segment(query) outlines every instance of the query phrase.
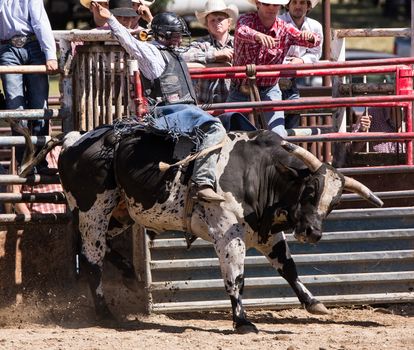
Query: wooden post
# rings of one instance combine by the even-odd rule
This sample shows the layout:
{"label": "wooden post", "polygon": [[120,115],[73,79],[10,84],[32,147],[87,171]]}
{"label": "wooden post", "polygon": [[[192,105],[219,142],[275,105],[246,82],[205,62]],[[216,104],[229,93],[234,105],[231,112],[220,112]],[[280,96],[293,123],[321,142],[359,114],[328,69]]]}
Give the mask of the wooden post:
{"label": "wooden post", "polygon": [[133,230],[133,263],[139,284],[141,286],[145,289],[143,295],[145,311],[147,314],[151,313],[152,307],[152,294],[150,288],[152,281],[150,265],[151,258],[149,246],[149,240],[148,236],[144,227],[134,223],[132,230]]}

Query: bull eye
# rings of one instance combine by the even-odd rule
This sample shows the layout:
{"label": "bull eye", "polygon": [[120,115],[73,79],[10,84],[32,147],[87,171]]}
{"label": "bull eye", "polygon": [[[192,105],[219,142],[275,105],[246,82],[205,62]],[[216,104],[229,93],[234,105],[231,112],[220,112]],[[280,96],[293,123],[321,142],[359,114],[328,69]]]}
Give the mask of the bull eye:
{"label": "bull eye", "polygon": [[307,186],[303,192],[302,198],[306,200],[311,200],[315,199],[316,195],[316,192],[314,187],[313,186],[309,186],[308,188]]}

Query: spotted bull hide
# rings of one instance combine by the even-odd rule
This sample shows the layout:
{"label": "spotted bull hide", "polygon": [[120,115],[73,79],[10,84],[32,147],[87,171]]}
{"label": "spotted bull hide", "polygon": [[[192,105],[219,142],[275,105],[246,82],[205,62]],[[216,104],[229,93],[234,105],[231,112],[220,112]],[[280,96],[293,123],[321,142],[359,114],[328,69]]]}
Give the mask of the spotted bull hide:
{"label": "spotted bull hide", "polygon": [[[312,313],[325,313],[329,311],[305,287],[300,281],[283,232],[291,228],[297,239],[304,242],[316,243],[322,236],[322,221],[339,201],[344,188],[356,192],[376,205],[381,205],[381,201],[359,182],[345,177],[329,165],[322,163],[304,149],[285,142],[276,134],[266,131],[228,133],[227,141],[221,150],[216,168],[217,180],[217,192],[226,199],[221,203],[195,202],[192,210],[191,221],[191,232],[196,236],[213,243],[219,260],[226,291],[231,299],[234,327],[239,332],[256,332],[257,328],[247,320],[242,301],[244,282],[244,261],[247,249],[254,247],[266,257],[269,262],[290,285],[305,308]],[[66,137],[59,161],[59,171],[62,184],[79,230],[82,241],[82,254],[89,270],[88,277],[98,317],[110,317],[110,312],[105,301],[102,283],[102,268],[105,255],[117,263],[130,277],[134,275],[132,266],[124,260],[120,263],[117,254],[108,248],[108,243],[116,225],[113,214],[121,200],[125,202],[130,217],[135,222],[157,233],[171,230],[184,231],[186,226],[184,215],[189,176],[181,167],[173,167],[162,173],[159,168],[159,162],[175,163],[172,140],[140,130],[118,141],[112,126],[98,128],[82,136],[77,133],[70,133]]]}

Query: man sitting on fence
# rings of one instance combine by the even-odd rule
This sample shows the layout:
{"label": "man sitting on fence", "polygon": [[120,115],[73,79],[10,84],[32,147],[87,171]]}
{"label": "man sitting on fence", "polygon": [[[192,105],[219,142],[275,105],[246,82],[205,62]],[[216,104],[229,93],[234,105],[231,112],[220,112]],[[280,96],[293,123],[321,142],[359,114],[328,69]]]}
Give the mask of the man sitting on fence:
{"label": "man sitting on fence", "polygon": [[[42,0],[9,0],[0,2],[0,66],[41,65],[46,65],[47,73],[55,73],[58,68],[55,42],[51,27]],[[46,74],[2,74],[2,80],[5,96],[7,109],[40,109],[47,108],[49,89],[48,78]],[[49,121],[41,120],[21,121],[22,126],[27,124],[33,135],[40,136],[48,135]],[[17,152],[17,161],[21,162],[24,152],[18,147]],[[42,162],[37,170],[46,167],[46,163]]]}

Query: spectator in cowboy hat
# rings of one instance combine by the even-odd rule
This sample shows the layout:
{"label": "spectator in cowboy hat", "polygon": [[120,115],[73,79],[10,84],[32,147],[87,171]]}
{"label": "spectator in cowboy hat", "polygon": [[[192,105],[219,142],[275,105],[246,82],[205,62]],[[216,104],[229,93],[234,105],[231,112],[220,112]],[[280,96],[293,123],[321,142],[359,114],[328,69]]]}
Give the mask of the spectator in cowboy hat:
{"label": "spectator in cowboy hat", "polygon": [[[285,6],[286,12],[278,17],[288,23],[290,23],[296,28],[303,31],[304,30],[319,34],[321,41],[319,45],[312,48],[299,46],[295,45],[290,47],[284,60],[284,63],[291,64],[313,63],[318,62],[322,54],[323,29],[321,24],[317,21],[308,17],[309,12],[319,3],[319,0],[290,0],[288,4]],[[300,98],[299,91],[296,85],[296,79],[292,78],[283,78],[278,82],[282,91],[282,100],[291,100]],[[300,114],[290,114],[285,120],[285,125],[286,129],[291,129],[300,126]]]}
{"label": "spectator in cowboy hat", "polygon": [[[56,49],[56,44],[48,17],[42,0],[8,0],[0,2],[0,66],[7,66],[44,65],[48,74],[55,73],[58,69]],[[19,109],[43,109],[48,107],[49,82],[47,74],[35,73],[33,74],[2,74],[1,76],[6,105],[6,109],[14,110]],[[49,134],[49,121],[44,119],[19,121],[19,124],[30,129],[33,136],[44,136]],[[16,160],[20,163],[23,158],[23,151],[19,146],[16,150]],[[42,162],[35,171],[39,172],[41,168],[46,168],[46,162]]]}
{"label": "spectator in cowboy hat", "polygon": [[[222,0],[207,0],[204,11],[196,11],[195,14],[199,22],[208,30],[209,34],[192,43],[188,51],[182,54],[183,58],[188,62],[197,62],[205,64],[217,63],[231,66],[233,58],[233,46],[234,38],[229,33],[231,25],[237,21],[238,15],[238,10],[236,6],[232,4],[228,5]],[[219,79],[209,80],[203,79],[195,82],[197,97],[199,102],[204,104],[217,103],[226,101],[229,92],[230,84],[230,79]]]}
{"label": "spectator in cowboy hat", "polygon": [[[233,64],[236,66],[244,66],[249,64],[264,65],[282,64],[289,49],[292,45],[298,45],[308,47],[314,47],[319,45],[321,40],[318,34],[307,31],[300,31],[291,24],[286,23],[277,17],[279,11],[282,5],[286,5],[290,0],[249,0],[249,2],[256,5],[258,11],[245,14],[239,17],[235,31],[234,53]],[[281,100],[282,96],[278,83],[278,77],[259,77],[256,79],[261,101],[277,100]],[[283,137],[288,136],[284,124],[284,115],[283,111],[272,111],[263,113],[269,129],[277,133]],[[247,101],[249,98],[246,92],[247,80],[233,80],[228,101],[232,102],[237,101]]]}
{"label": "spectator in cowboy hat", "polygon": [[133,8],[131,0],[80,0],[82,5],[90,9],[93,14],[94,20],[96,25],[98,29],[109,29],[109,27],[103,19],[98,16],[97,11],[95,7],[91,6],[92,3],[98,3],[102,6],[109,9],[109,10],[117,19],[122,25],[129,29],[133,29],[139,19],[137,12]]}
{"label": "spectator in cowboy hat", "polygon": [[108,0],[109,7],[109,11],[113,14],[120,24],[129,29],[133,29],[134,22],[138,17],[138,15],[132,6],[132,0]]}

